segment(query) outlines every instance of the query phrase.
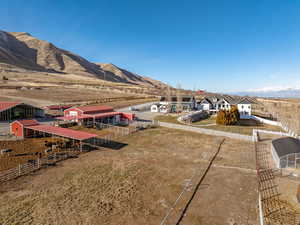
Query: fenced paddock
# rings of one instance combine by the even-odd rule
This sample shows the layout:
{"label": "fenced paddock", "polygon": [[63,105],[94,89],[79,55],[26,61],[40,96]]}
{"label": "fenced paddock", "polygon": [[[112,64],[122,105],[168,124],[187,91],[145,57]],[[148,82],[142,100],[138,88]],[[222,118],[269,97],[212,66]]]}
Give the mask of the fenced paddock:
{"label": "fenced paddock", "polygon": [[71,152],[66,152],[58,154],[59,153],[50,154],[43,158],[39,158],[35,160],[30,160],[31,162],[20,164],[16,167],[0,172],[0,183],[14,179],[24,175],[26,175],[38,170],[49,165],[52,165],[60,161],[70,158],[76,157],[79,153],[80,152],[73,151],[69,151]]}
{"label": "fenced paddock", "polygon": [[[49,166],[47,165],[52,165],[60,161],[75,157],[83,152],[81,147],[77,149],[72,148],[70,149],[66,149],[61,152],[53,152],[46,155],[41,158],[30,160],[26,163],[20,164],[17,166],[8,170],[0,171],[0,183],[14,179],[24,175],[29,174],[40,169]],[[82,141],[82,145],[96,149],[100,149],[107,146],[114,145],[118,145],[122,144],[113,141],[120,137],[126,136],[139,130],[144,129],[152,125],[156,125],[155,121],[136,121],[128,127],[121,127],[108,124],[99,123],[95,124],[100,127],[98,128],[104,129],[108,129],[112,131],[111,133],[103,136],[89,139]]]}

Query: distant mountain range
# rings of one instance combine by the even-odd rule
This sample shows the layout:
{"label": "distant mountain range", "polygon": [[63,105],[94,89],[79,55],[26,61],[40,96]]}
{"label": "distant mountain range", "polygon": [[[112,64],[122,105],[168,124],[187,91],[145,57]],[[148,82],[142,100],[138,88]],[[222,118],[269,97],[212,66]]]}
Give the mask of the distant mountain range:
{"label": "distant mountain range", "polygon": [[8,32],[0,30],[0,71],[7,71],[7,68],[21,70],[38,71],[50,73],[75,74],[78,75],[93,77],[113,82],[122,83],[152,87],[157,87],[166,86],[166,84],[156,80],[136,74],[111,64],[90,62],[82,57],[71,52],[57,47],[51,43],[36,38],[25,32]]}
{"label": "distant mountain range", "polygon": [[300,98],[300,88],[262,88],[264,89],[250,90],[251,91],[238,92],[230,93],[233,94],[244,96],[249,96],[266,97],[285,98]]}

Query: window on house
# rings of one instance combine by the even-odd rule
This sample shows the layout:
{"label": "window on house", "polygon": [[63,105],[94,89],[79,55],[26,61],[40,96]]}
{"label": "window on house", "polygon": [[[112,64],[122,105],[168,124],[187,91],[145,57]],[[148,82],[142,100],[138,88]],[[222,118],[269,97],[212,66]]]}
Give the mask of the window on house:
{"label": "window on house", "polygon": [[252,106],[248,106],[248,109],[252,108],[250,107]]}
{"label": "window on house", "polygon": [[244,107],[242,104],[241,108],[243,109]]}

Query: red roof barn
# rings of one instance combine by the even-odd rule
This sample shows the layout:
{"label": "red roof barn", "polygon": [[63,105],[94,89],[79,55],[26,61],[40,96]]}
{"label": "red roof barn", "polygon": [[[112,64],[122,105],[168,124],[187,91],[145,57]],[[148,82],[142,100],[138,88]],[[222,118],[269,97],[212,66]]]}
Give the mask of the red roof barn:
{"label": "red roof barn", "polygon": [[35,126],[40,124],[35,120],[16,120],[10,124],[10,127],[11,133],[18,137],[23,137],[28,136],[30,132],[29,130],[25,130],[26,127]]}
{"label": "red roof barn", "polygon": [[112,112],[114,111],[113,107],[107,106],[80,106],[78,107],[73,107],[65,110],[64,112],[64,116],[81,116],[84,114],[96,114],[101,113]]}

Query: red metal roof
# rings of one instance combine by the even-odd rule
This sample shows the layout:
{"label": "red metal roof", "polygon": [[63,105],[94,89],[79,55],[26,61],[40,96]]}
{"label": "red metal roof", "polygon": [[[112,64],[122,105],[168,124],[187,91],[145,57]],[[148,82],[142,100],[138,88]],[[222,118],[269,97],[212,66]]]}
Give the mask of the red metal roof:
{"label": "red metal roof", "polygon": [[103,118],[111,116],[120,115],[124,113],[121,112],[108,112],[104,113],[90,114],[86,114],[79,116],[71,116],[57,117],[57,119],[64,120],[69,120],[84,119],[91,118],[89,119],[96,118]]}
{"label": "red metal roof", "polygon": [[91,115],[87,114],[79,116],[70,116],[56,117],[56,119],[65,120],[73,120],[80,119],[93,118]]}
{"label": "red metal roof", "polygon": [[17,120],[13,122],[17,122],[23,125],[24,126],[32,126],[39,125],[39,123],[35,120]]}
{"label": "red metal roof", "polygon": [[0,102],[0,112],[3,111],[4,111],[20,104],[22,103],[20,102]]}
{"label": "red metal roof", "polygon": [[96,106],[83,106],[75,107],[78,109],[84,112],[88,112],[103,111],[113,111],[113,107],[109,106],[102,105],[98,106],[100,105]]}
{"label": "red metal roof", "polygon": [[56,127],[48,125],[39,125],[35,126],[30,126],[26,128],[42,132],[59,136],[69,138],[76,140],[84,140],[89,139],[95,137],[97,137],[97,135],[81,131],[77,131],[70,129],[66,128]]}
{"label": "red metal roof", "polygon": [[50,106],[46,106],[45,108],[51,110],[59,110],[63,109],[63,110],[73,107],[73,105],[48,105]]}
{"label": "red metal roof", "polygon": [[120,115],[123,113],[119,112],[109,112],[105,113],[101,113],[95,114],[90,115],[94,118],[103,118],[116,115]]}

